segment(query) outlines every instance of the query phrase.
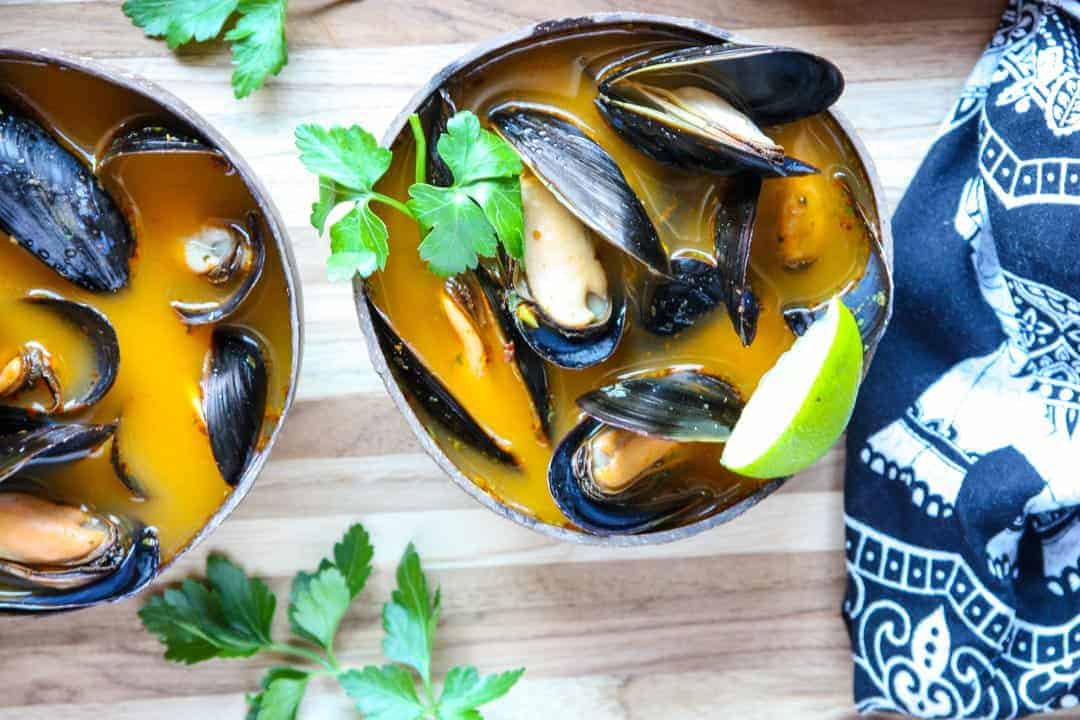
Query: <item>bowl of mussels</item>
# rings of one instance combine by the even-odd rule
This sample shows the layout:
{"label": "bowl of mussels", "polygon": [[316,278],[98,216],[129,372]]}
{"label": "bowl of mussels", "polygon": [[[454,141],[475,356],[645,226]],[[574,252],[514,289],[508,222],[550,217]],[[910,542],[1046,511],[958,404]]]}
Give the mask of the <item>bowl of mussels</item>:
{"label": "bowl of mussels", "polygon": [[[891,247],[882,190],[870,159],[848,122],[832,107],[843,91],[843,75],[831,61],[800,49],[750,43],[695,20],[617,13],[539,23],[477,48],[438,73],[397,118],[383,139],[393,158],[376,189],[383,195],[416,203],[443,187],[462,187],[459,113],[472,112],[483,128],[472,133],[482,148],[509,146],[520,161],[521,243],[511,251],[491,245],[470,268],[447,277],[425,265],[435,230],[391,210],[378,210],[389,234],[390,260],[379,272],[354,280],[357,309],[374,365],[424,448],[457,484],[489,509],[540,533],[575,542],[633,545],[675,541],[732,519],[759,502],[837,442],[850,416],[861,377],[885,329],[892,308]],[[472,197],[499,231],[499,209],[475,192]],[[424,198],[410,186],[424,180]]]}
{"label": "bowl of mussels", "polygon": [[75,609],[132,595],[219,524],[251,488],[292,400],[300,362],[299,287],[283,224],[248,166],[218,133],[176,98],[148,83],[73,57],[0,49],[0,363],[0,612],[41,612]]}

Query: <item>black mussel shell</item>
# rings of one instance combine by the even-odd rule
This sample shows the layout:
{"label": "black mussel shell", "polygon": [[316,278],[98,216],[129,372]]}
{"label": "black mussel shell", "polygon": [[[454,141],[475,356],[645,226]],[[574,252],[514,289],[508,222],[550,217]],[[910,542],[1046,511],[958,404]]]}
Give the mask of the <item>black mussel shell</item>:
{"label": "black mussel shell", "polygon": [[450,94],[445,88],[440,88],[425,104],[418,112],[428,142],[426,167],[428,183],[437,186],[446,187],[453,184],[453,174],[437,151],[437,139],[446,131],[450,119],[458,110]]}
{"label": "black mussel shell", "polygon": [[726,44],[685,48],[668,52],[620,67],[600,81],[602,88],[609,92],[630,80],[673,88],[689,86],[701,87],[736,103],[759,127],[784,124],[820,113],[836,102],[844,90],[844,79],[838,68],[826,59],[804,51],[784,47]]}
{"label": "black mussel shell", "polygon": [[752,172],[766,178],[798,176],[819,172],[815,167],[797,159],[782,155],[775,157],[746,143],[740,143],[702,130],[643,104],[599,94],[596,100],[597,106],[610,125],[634,147],[660,163],[695,171],[720,175],[730,175],[745,172]]}
{"label": "black mussel shell", "polygon": [[548,471],[549,488],[558,507],[577,526],[592,534],[603,536],[637,534],[656,530],[673,525],[689,516],[710,510],[713,500],[712,496],[705,492],[680,496],[669,502],[643,504],[611,502],[596,499],[587,493],[577,475],[576,457],[583,444],[590,440],[606,426],[596,419],[586,418],[569,432],[554,450]]}
{"label": "black mussel shell", "polygon": [[115,432],[114,430],[110,454],[110,463],[117,478],[128,491],[134,499],[142,501],[148,499],[149,495],[140,481],[131,471],[121,452],[120,443],[120,429],[121,421],[117,420]]}
{"label": "black mussel shell", "polygon": [[666,375],[623,380],[590,392],[578,398],[577,404],[586,414],[608,425],[644,435],[680,442],[705,442],[722,443],[727,441],[745,403],[736,389],[720,378],[695,371],[676,371]]}
{"label": "black mussel shell", "polygon": [[[741,139],[711,130],[706,123],[697,123],[663,105],[656,95],[685,88],[699,88],[728,102],[758,126],[781,124],[819,113],[831,105],[843,90],[843,80],[838,70],[826,60],[802,51],[774,47],[719,45],[681,49],[629,64],[602,78],[596,104],[609,123],[633,145],[659,162],[699,171],[720,174],[752,172],[768,177],[784,177],[817,172],[816,168],[745,138]],[[652,93],[642,91],[646,88],[656,88]],[[667,102],[680,102],[672,96]]]}
{"label": "black mussel shell", "polygon": [[202,325],[219,323],[234,314],[251,294],[261,277],[266,262],[266,248],[258,216],[254,213],[249,213],[246,230],[234,224],[228,227],[241,244],[241,250],[247,259],[242,259],[242,278],[233,291],[225,298],[219,301],[200,303],[173,301],[171,305],[186,325]]}
{"label": "black mussel shell", "polygon": [[479,285],[493,316],[497,319],[502,337],[507,345],[508,351],[512,352],[520,376],[528,392],[545,438],[550,438],[550,405],[547,372],[544,360],[523,337],[505,302],[504,283],[501,279],[501,275],[507,272],[504,264],[497,270],[481,263],[475,272]]}
{"label": "black mussel shell", "polygon": [[86,337],[94,353],[96,374],[90,385],[80,395],[65,400],[61,411],[67,413],[76,412],[92,406],[101,400],[111,389],[119,372],[120,356],[119,342],[114,328],[104,315],[88,305],[68,300],[48,291],[34,290],[23,301],[46,307],[80,330]]}
{"label": "black mussel shell", "polygon": [[518,466],[517,459],[497,444],[452,394],[450,390],[427,369],[409,346],[391,327],[382,312],[368,300],[368,311],[379,343],[388,365],[398,384],[433,418],[442,425],[456,438],[491,458],[506,465]]}
{"label": "black mussel shell", "polygon": [[85,456],[105,442],[114,433],[115,425],[55,424],[39,418],[18,408],[0,406],[0,484],[22,470],[36,464],[68,462]]}
{"label": "black mussel shell", "polygon": [[760,308],[758,300],[751,288],[748,275],[751,246],[756,219],[757,203],[761,187],[761,178],[748,174],[736,177],[732,190],[718,205],[715,223],[715,247],[717,266],[722,286],[724,301],[733,325],[744,346],[749,346],[754,340]]}
{"label": "black mussel shell", "polygon": [[516,149],[524,163],[564,206],[600,236],[646,266],[655,275],[670,276],[670,266],[666,251],[642,204],[632,190],[619,167],[603,148],[569,120],[536,107],[507,103],[492,110],[489,118],[496,130]]}
{"label": "black mussel shell", "polygon": [[211,347],[202,382],[203,412],[214,457],[224,479],[230,486],[236,486],[256,451],[266,410],[268,377],[264,355],[260,342],[248,332],[236,327],[222,326],[214,330]]}
{"label": "black mussel shell", "polygon": [[160,124],[153,123],[126,128],[113,137],[98,163],[99,168],[103,168],[111,162],[121,157],[144,154],[201,153],[213,155],[224,158],[218,150],[199,137],[190,129],[170,128]]}
{"label": "black mussel shell", "polygon": [[106,577],[87,585],[65,591],[36,591],[25,594],[0,595],[0,611],[19,613],[42,613],[82,608],[105,602],[117,601],[134,595],[153,580],[160,565],[160,552],[158,538],[151,528],[132,528],[130,545],[115,571]]}
{"label": "black mussel shell", "polygon": [[620,282],[609,284],[611,306],[609,316],[604,323],[579,331],[567,329],[549,322],[538,306],[532,305],[536,322],[535,326],[525,321],[520,313],[516,312],[516,305],[526,301],[510,291],[507,296],[508,310],[513,319],[520,334],[538,355],[557,366],[568,369],[583,369],[599,364],[613,355],[619,344],[626,326],[627,307],[625,293]]}
{"label": "black mussel shell", "polygon": [[672,260],[673,280],[659,282],[654,286],[642,311],[643,324],[652,333],[664,336],[672,336],[692,326],[702,316],[710,312],[723,301],[724,293],[720,274],[714,264],[690,257],[677,257]]}
{"label": "black mussel shell", "polygon": [[90,291],[115,292],[126,286],[129,276],[129,261],[135,247],[125,217],[86,165],[64,147],[41,126],[18,111],[13,104],[0,98],[0,229],[64,278]]}

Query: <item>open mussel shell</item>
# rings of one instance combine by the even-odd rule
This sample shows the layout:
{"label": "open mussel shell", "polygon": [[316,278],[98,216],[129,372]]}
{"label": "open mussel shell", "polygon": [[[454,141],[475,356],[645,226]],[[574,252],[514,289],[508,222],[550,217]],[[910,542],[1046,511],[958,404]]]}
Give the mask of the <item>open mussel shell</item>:
{"label": "open mussel shell", "polygon": [[[578,331],[563,327],[547,319],[538,305],[530,301],[525,295],[511,292],[508,302],[511,313],[519,334],[540,356],[554,364],[567,369],[583,369],[599,364],[613,355],[619,344],[626,326],[627,314],[626,294],[620,282],[609,286],[609,312],[604,322]],[[517,306],[525,302],[532,310],[531,314],[522,313]]]}
{"label": "open mussel shell", "polygon": [[492,314],[496,319],[506,349],[511,352],[520,377],[527,390],[540,426],[540,432],[545,439],[550,438],[550,399],[546,365],[543,359],[522,334],[506,303],[504,295],[505,284],[500,278],[500,274],[508,272],[505,262],[493,267],[482,263],[475,271],[476,284],[480,289]]}
{"label": "open mussel shell", "polygon": [[17,408],[0,406],[0,484],[27,468],[36,464],[67,462],[84,457],[105,442],[114,433],[115,425],[67,424],[55,424]]}
{"label": "open mussel shell", "polygon": [[651,289],[642,310],[643,325],[652,333],[664,336],[672,336],[692,326],[701,317],[707,314],[723,302],[725,294],[721,276],[714,262],[691,257],[677,257],[671,260],[673,279],[656,283]]}
{"label": "open mussel shell", "polygon": [[[589,417],[573,429],[556,448],[549,466],[549,487],[558,506],[575,524],[597,535],[641,534],[718,511],[725,498],[705,480],[676,476],[693,470],[685,467],[685,443],[722,443],[727,440],[744,404],[739,392],[719,377],[685,369],[661,376],[626,379],[579,397],[578,405]],[[600,479],[604,471],[625,473],[623,477]],[[628,453],[622,466],[617,454]]]}
{"label": "open mussel shell", "polygon": [[189,239],[186,251],[189,256],[194,253],[203,255],[202,263],[207,264],[206,256],[213,256],[209,262],[213,267],[205,273],[212,284],[234,283],[235,287],[224,299],[208,302],[194,302],[174,301],[170,304],[186,325],[214,324],[227,319],[237,311],[255,288],[262,274],[266,260],[266,250],[258,216],[252,212],[247,217],[246,229],[231,223],[226,230],[228,238],[226,242],[202,246],[199,238]]}
{"label": "open mussel shell", "polygon": [[718,272],[722,289],[722,296],[732,323],[743,344],[748,347],[755,338],[760,305],[750,285],[749,268],[751,246],[756,220],[757,204],[761,188],[761,179],[754,175],[745,175],[737,178],[728,196],[718,204],[715,221],[715,248]]}
{"label": "open mussel shell", "polygon": [[98,168],[103,169],[115,160],[125,157],[147,154],[196,153],[210,155],[224,159],[220,151],[188,129],[169,128],[157,123],[149,123],[123,129],[114,136],[98,161]]}
{"label": "open mussel shell", "polygon": [[66,279],[85,289],[96,292],[115,292],[128,285],[129,261],[135,247],[125,217],[86,165],[70,152],[54,137],[13,103],[0,96],[0,228],[21,246]]}
{"label": "open mussel shell", "polygon": [[202,381],[202,409],[214,457],[225,483],[235,487],[258,448],[266,407],[268,377],[265,356],[261,343],[251,332],[238,327],[222,326],[214,329]]}
{"label": "open mussel shell", "polygon": [[604,149],[571,121],[544,109],[524,104],[506,103],[493,109],[488,117],[495,128],[517,151],[524,163],[570,212],[602,238],[620,249],[658,275],[670,277],[670,267],[666,251],[642,204],[633,191],[616,163]]}
{"label": "open mussel shell", "polygon": [[0,610],[20,612],[44,612],[73,609],[128,596],[138,591],[154,577],[160,562],[158,542],[154,531],[123,519],[82,508],[63,504],[44,497],[36,486],[24,483],[0,490],[0,581],[11,588],[0,592]]}
{"label": "open mussel shell", "polygon": [[685,48],[630,63],[601,78],[597,105],[603,115],[629,142],[659,162],[717,174],[752,172],[768,177],[792,176],[816,172],[814,167],[788,156],[759,130],[763,126],[787,123],[819,113],[834,103],[843,90],[843,79],[837,68],[819,56],[788,48],[726,44]]}
{"label": "open mussel shell", "polygon": [[73,397],[65,398],[59,411],[65,413],[77,412],[92,406],[101,400],[111,389],[119,372],[120,354],[118,338],[114,328],[105,316],[89,305],[65,299],[49,291],[33,290],[23,301],[47,308],[76,328],[85,336],[93,353],[94,363],[94,373],[89,385]]}
{"label": "open mussel shell", "polygon": [[578,398],[577,404],[586,414],[609,425],[640,434],[678,442],[726,442],[745,403],[738,391],[726,381],[711,375],[687,370],[656,377],[645,377],[623,380],[590,392]]}
{"label": "open mussel shell", "polygon": [[457,439],[493,459],[506,465],[517,466],[518,462],[515,457],[499,445],[496,441],[468,412],[441,381],[431,373],[405,341],[396,333],[380,310],[369,300],[368,309],[379,344],[398,383],[408,390],[410,396],[434,419],[442,425]]}
{"label": "open mussel shell", "polygon": [[560,509],[574,524],[588,532],[599,536],[634,535],[648,532],[689,519],[709,506],[711,496],[706,489],[686,492],[648,503],[633,503],[636,493],[608,500],[599,499],[587,475],[590,463],[588,443],[606,428],[598,419],[586,418],[569,432],[555,449],[549,467],[548,481],[553,498]]}

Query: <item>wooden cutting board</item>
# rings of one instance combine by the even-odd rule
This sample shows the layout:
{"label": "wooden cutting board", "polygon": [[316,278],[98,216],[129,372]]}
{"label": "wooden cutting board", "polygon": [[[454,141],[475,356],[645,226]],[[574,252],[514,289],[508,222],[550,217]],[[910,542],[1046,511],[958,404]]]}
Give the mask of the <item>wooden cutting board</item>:
{"label": "wooden cutting board", "polygon": [[[169,583],[202,569],[207,551],[225,551],[283,595],[294,570],[313,567],[349,523],[362,520],[374,535],[378,566],[367,597],[345,621],[338,644],[341,663],[358,666],[378,662],[379,606],[391,589],[393,567],[407,541],[414,540],[444,593],[444,619],[438,634],[436,670],[471,662],[486,670],[525,666],[529,673],[508,698],[490,707],[490,719],[571,718],[598,720],[722,718],[850,718],[850,657],[838,609],[844,586],[841,496],[843,458],[840,449],[740,520],[679,544],[638,550],[600,549],[560,544],[495,517],[454,487],[421,452],[370,366],[356,323],[348,285],[329,285],[322,270],[327,248],[306,222],[315,182],[301,167],[293,150],[292,129],[300,122],[362,124],[379,134],[404,102],[438,69],[478,40],[539,19],[594,11],[635,10],[697,17],[758,40],[796,45],[832,58],[850,82],[839,105],[857,127],[875,159],[891,205],[895,204],[1003,10],[1001,0],[909,0],[902,2],[803,0],[543,0],[433,0],[293,1],[289,21],[290,65],[267,89],[240,103],[230,96],[228,54],[214,43],[176,56],[129,24],[117,2],[0,0],[0,46],[59,49],[96,58],[159,82],[195,107],[236,145],[267,184],[288,225],[303,281],[308,336],[298,402],[273,457],[251,495],[215,535],[162,578]],[[46,619],[0,619],[0,718],[60,720],[242,718],[244,693],[254,689],[271,658],[215,662],[188,668],[165,663],[157,642],[141,630],[134,602]],[[333,686],[314,685],[302,712],[304,718],[357,717]]]}

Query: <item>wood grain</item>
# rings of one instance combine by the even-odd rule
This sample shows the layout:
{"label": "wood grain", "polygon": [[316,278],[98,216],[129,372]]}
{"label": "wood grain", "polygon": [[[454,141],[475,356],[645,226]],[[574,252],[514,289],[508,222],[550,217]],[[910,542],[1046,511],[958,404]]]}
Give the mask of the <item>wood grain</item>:
{"label": "wood grain", "polygon": [[[269,186],[289,227],[303,281],[308,339],[298,404],[269,465],[245,504],[213,537],[164,577],[162,585],[199,571],[209,551],[226,552],[283,593],[294,570],[312,567],[349,522],[366,522],[378,546],[372,590],[343,626],[340,659],[354,665],[378,661],[378,602],[390,592],[393,565],[407,541],[414,540],[444,591],[445,618],[438,637],[437,670],[468,661],[487,669],[527,666],[526,680],[488,714],[497,720],[564,717],[603,720],[738,718],[850,718],[850,656],[838,609],[844,585],[841,546],[842,453],[838,450],[741,520],[680,544],[637,550],[614,550],[562,545],[496,518],[451,485],[422,453],[370,367],[356,324],[348,287],[326,283],[323,268],[325,247],[306,223],[314,182],[303,172],[292,149],[292,128],[300,122],[353,123],[380,131],[426,78],[476,40],[547,17],[603,10],[640,10],[698,17],[758,39],[807,47],[835,59],[850,80],[841,107],[859,129],[876,161],[891,203],[897,201],[1000,14],[1001,0],[950,0],[874,3],[857,0],[706,0],[486,2],[480,0],[319,2],[294,0],[290,12],[291,63],[267,90],[240,104],[230,97],[228,52],[213,42],[175,55],[131,26],[116,3],[96,0],[0,0],[0,45],[54,48],[91,56],[158,81],[194,106],[234,142]],[[243,717],[243,693],[254,688],[271,658],[181,668],[163,662],[158,645],[137,624],[137,601],[43,620],[0,620],[0,719],[121,720]],[[333,686],[314,685],[303,708],[303,718],[356,717]]]}

